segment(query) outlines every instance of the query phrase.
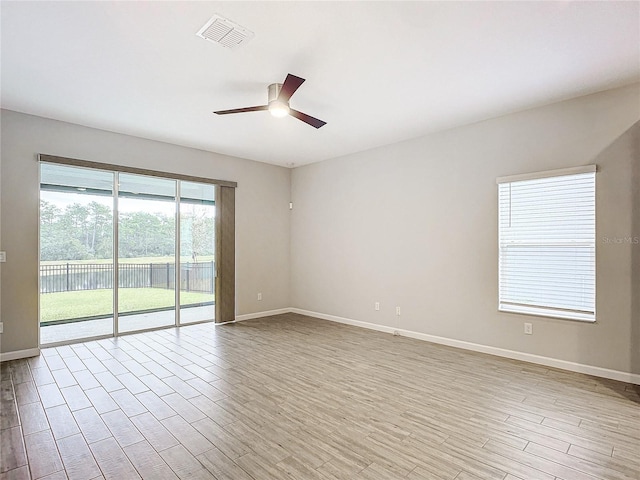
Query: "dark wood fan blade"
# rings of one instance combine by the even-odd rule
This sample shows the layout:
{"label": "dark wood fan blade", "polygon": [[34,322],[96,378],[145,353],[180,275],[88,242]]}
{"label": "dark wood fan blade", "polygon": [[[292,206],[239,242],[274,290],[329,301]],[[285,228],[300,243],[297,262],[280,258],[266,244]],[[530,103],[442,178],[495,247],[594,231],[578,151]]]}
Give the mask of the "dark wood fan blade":
{"label": "dark wood fan blade", "polygon": [[305,80],[305,79],[296,76],[291,74],[288,74],[278,96],[278,100],[287,104],[290,98]]}
{"label": "dark wood fan blade", "polygon": [[268,110],[268,106],[266,105],[262,105],[264,106],[257,106],[235,109],[219,111],[212,112],[219,115],[220,115],[240,113],[247,112],[259,111]]}
{"label": "dark wood fan blade", "polygon": [[289,114],[294,117],[316,128],[317,129],[321,127],[327,123],[323,121],[291,108]]}

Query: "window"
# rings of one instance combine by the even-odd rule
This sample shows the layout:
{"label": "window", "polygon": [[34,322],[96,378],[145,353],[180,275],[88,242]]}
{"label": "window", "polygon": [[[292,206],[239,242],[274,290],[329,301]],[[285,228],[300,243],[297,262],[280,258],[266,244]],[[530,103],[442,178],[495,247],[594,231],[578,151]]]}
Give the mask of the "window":
{"label": "window", "polygon": [[498,178],[499,192],[499,310],[503,311],[595,322],[595,165],[528,175],[522,175]]}

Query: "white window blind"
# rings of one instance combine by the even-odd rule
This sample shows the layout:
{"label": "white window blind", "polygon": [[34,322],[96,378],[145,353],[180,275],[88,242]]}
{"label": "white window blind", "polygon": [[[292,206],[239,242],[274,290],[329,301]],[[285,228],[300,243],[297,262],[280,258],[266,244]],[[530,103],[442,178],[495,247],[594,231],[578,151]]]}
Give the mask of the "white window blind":
{"label": "white window blind", "polygon": [[574,173],[576,168],[551,176],[547,172],[541,173],[539,179],[532,175],[498,178],[499,188],[499,310],[505,311],[588,321],[595,321],[595,166],[583,168],[586,173]]}

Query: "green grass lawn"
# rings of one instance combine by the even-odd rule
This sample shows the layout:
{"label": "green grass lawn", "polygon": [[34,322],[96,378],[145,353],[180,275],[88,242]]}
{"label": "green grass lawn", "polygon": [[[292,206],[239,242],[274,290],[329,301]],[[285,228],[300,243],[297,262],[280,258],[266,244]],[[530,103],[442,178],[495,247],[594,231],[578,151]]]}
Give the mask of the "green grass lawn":
{"label": "green grass lawn", "polygon": [[[42,322],[78,318],[101,315],[110,315],[113,311],[113,302],[112,291],[107,289],[90,290],[40,294],[40,313]],[[175,291],[157,288],[120,288],[119,293],[119,312],[121,313],[175,306]],[[182,305],[214,301],[214,294],[187,292],[182,291],[180,295]]]}

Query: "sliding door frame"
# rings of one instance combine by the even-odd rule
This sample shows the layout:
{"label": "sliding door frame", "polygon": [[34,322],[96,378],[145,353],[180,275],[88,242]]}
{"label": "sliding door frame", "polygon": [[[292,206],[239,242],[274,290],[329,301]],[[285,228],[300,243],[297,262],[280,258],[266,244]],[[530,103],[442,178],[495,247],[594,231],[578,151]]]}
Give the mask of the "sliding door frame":
{"label": "sliding door frame", "polygon": [[175,237],[174,254],[175,258],[174,279],[174,293],[175,315],[174,327],[180,327],[180,298],[181,280],[180,276],[181,268],[181,259],[180,255],[181,245],[181,211],[180,207],[181,191],[181,186],[180,181],[176,181],[175,200],[174,204],[175,206],[174,222],[175,226]]}
{"label": "sliding door frame", "polygon": [[215,220],[216,224],[215,251],[216,258],[215,299],[215,323],[227,323],[235,320],[235,189],[221,185],[216,190],[216,215]]}
{"label": "sliding door frame", "polygon": [[118,308],[119,302],[119,259],[118,255],[119,237],[119,184],[120,186],[119,172],[115,171],[114,174],[113,197],[113,217],[112,221],[113,225],[113,252],[112,256],[113,262],[113,336],[116,337],[120,336],[119,329],[119,312]]}
{"label": "sliding door frame", "polygon": [[[113,334],[45,344],[47,347],[114,337],[180,326],[180,207],[180,181],[216,185],[215,192],[216,217],[215,222],[215,323],[226,323],[235,320],[235,190],[237,182],[124,166],[44,154],[37,154],[37,160],[41,163],[46,163],[114,172],[113,197],[113,275]],[[176,184],[175,213],[175,270],[174,274],[175,304],[175,324],[136,331],[119,333],[118,295],[119,283],[118,253],[119,179],[119,173],[126,173],[175,180]],[[189,322],[189,325],[210,322],[210,320]],[[40,338],[40,325],[38,330]]]}

